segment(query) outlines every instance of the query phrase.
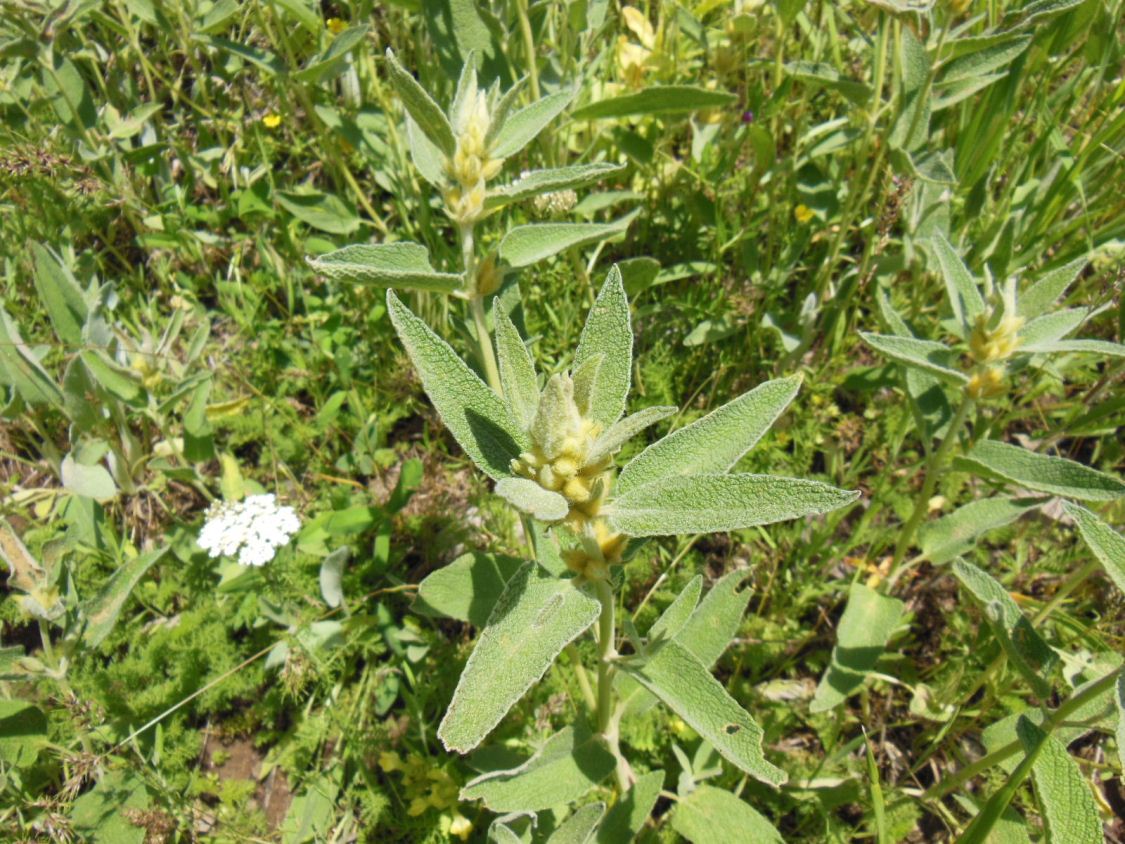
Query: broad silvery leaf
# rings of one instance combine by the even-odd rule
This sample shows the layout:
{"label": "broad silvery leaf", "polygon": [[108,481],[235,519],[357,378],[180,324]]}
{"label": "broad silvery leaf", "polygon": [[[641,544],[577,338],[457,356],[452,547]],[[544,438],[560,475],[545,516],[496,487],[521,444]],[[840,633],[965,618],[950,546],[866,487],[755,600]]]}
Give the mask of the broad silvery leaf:
{"label": "broad silvery leaf", "polygon": [[560,527],[550,527],[541,522],[532,521],[531,525],[532,535],[537,561],[544,570],[557,577],[562,577],[569,571],[567,563],[562,559],[559,538]]}
{"label": "broad silvery leaf", "polygon": [[581,370],[591,358],[601,358],[592,382],[587,416],[607,428],[613,425],[624,413],[631,382],[633,336],[629,308],[619,269],[615,265],[610,271],[587,317],[574,358],[574,370]]}
{"label": "broad silvery leaf", "polygon": [[968,337],[976,317],[985,312],[985,304],[976,282],[957,253],[947,239],[938,232],[931,240],[932,249],[938,263],[955,317],[962,327],[964,337]]}
{"label": "broad silvery leaf", "polygon": [[661,479],[681,475],[719,474],[728,471],[755,445],[792,401],[800,387],[802,377],[794,376],[764,383],[692,423],[651,445],[626,465],[616,483],[618,494]]}
{"label": "broad silvery leaf", "polygon": [[1005,588],[987,573],[959,558],[953,565],[954,574],[981,608],[990,627],[1013,665],[1028,682],[1039,697],[1050,694],[1052,685],[1048,677],[1058,662],[1058,657],[1030,623]]}
{"label": "broad silvery leaf", "polygon": [[598,242],[623,235],[635,215],[631,214],[611,223],[540,223],[517,226],[509,230],[501,240],[498,250],[500,258],[511,267],[518,268],[528,266],[571,248]]}
{"label": "broad silvery leaf", "polygon": [[499,372],[506,402],[513,418],[523,430],[529,429],[535,416],[539,401],[539,390],[534,363],[524,342],[509,316],[498,304],[493,307]]}
{"label": "broad silvery leaf", "polygon": [[487,624],[493,608],[508,581],[523,564],[521,559],[504,555],[474,551],[465,554],[427,576],[419,585],[418,596],[412,607],[416,612],[441,615],[467,622],[481,628]]}
{"label": "broad silvery leaf", "polygon": [[504,478],[497,483],[495,491],[518,510],[544,522],[555,522],[564,519],[570,509],[566,498],[560,494],[546,489],[536,482],[525,478]]}
{"label": "broad silvery leaf", "polygon": [[784,839],[768,819],[730,791],[701,783],[689,794],[677,802],[672,814],[672,828],[689,841],[713,844],[743,844],[750,842],[765,844],[783,844]]}
{"label": "broad silvery leaf", "polygon": [[485,806],[494,811],[539,811],[567,804],[581,797],[613,771],[616,762],[600,736],[594,735],[580,722],[577,727],[566,727],[555,734],[525,763],[514,769],[483,774],[467,783],[459,794],[462,800],[482,800]]}
{"label": "broad silvery leaf", "polygon": [[654,406],[642,410],[621,419],[599,435],[587,460],[591,463],[616,452],[626,442],[651,425],[676,413],[678,408],[671,406]]}
{"label": "broad silvery leaf", "polygon": [[650,642],[655,642],[665,638],[675,638],[691,617],[699,603],[703,585],[703,579],[701,575],[695,575],[662,613],[647,632],[647,636]]}
{"label": "broad silvery leaf", "polygon": [[410,116],[427,137],[447,158],[454,154],[456,144],[452,128],[447,117],[437,103],[401,65],[395,57],[392,50],[388,48],[386,52],[387,66],[391,83]]}
{"label": "broad silvery leaf", "polygon": [[502,399],[484,384],[455,353],[452,348],[406,307],[389,289],[386,301],[392,322],[411,359],[419,373],[428,396],[453,436],[477,466],[494,479],[511,476],[510,460],[518,456],[524,443],[524,435],[511,417]]}
{"label": "broad silvery leaf", "polygon": [[79,462],[71,452],[62,460],[60,468],[61,480],[64,488],[76,495],[93,499],[99,502],[108,502],[117,496],[117,487],[110,473],[100,464],[87,464]]}
{"label": "broad silvery leaf", "polygon": [[465,667],[448,709],[438,729],[438,735],[447,749],[464,754],[476,747],[532,685],[542,677],[562,649],[590,626],[599,615],[601,605],[570,581],[551,576],[537,564],[528,561],[508,582],[503,593],[493,608],[489,621]]}
{"label": "broad silvery leaf", "polygon": [[994,476],[1030,489],[1082,500],[1113,500],[1125,494],[1125,485],[1118,479],[1068,459],[1039,454],[1020,447],[992,440],[983,440],[962,458],[957,461],[989,476]]}
{"label": "broad silvery leaf", "polygon": [[862,339],[870,346],[898,363],[924,371],[950,383],[961,385],[968,383],[968,376],[956,368],[957,364],[957,356],[950,348],[939,342],[893,335],[881,335],[859,332]]}
{"label": "broad silvery leaf", "polygon": [[724,687],[694,655],[674,639],[665,643],[647,658],[634,664],[623,662],[620,667],[677,714],[729,761],[748,774],[775,787],[787,781],[786,774],[765,759],[762,749],[763,730],[729,694]]}
{"label": "broad silvery leaf", "polygon": [[652,812],[664,783],[665,773],[659,769],[640,776],[629,790],[624,792],[606,815],[597,832],[596,844],[618,844],[625,841],[632,841],[644,826]]}
{"label": "broad silvery leaf", "polygon": [[605,813],[605,804],[598,802],[585,805],[575,810],[549,838],[546,844],[590,844],[595,830]]}
{"label": "broad silvery leaf", "polygon": [[1062,354],[1071,353],[1092,354],[1110,357],[1125,357],[1125,345],[1112,342],[1089,339],[1079,339],[1067,340],[1050,341],[1021,346],[1019,351],[1031,354]]}
{"label": "broad silvery leaf", "polygon": [[859,690],[868,674],[872,670],[898,625],[905,607],[902,601],[881,594],[861,583],[853,583],[850,588],[847,605],[837,627],[837,642],[833,650],[830,664],[819,684],[810,707],[810,712],[825,712],[835,707]]}
{"label": "broad silvery leaf", "polygon": [[926,557],[935,565],[941,565],[970,550],[978,537],[989,531],[1006,525],[1043,503],[1042,499],[999,496],[974,501],[959,508],[950,514],[923,525],[919,531],[919,545]]}
{"label": "broad silvery leaf", "polygon": [[408,114],[406,118],[406,133],[407,141],[413,163],[425,180],[431,185],[440,189],[445,185],[446,181],[445,163],[446,159],[440,149],[431,142],[424,132]]}
{"label": "broad silvery leaf", "polygon": [[462,277],[458,274],[439,272],[431,266],[426,248],[420,244],[401,242],[385,244],[363,244],[348,246],[324,255],[308,258],[307,262],[317,272],[331,279],[358,284],[368,284],[391,288],[410,288],[451,294],[462,286]]}
{"label": "broad silvery leaf", "polygon": [[22,399],[30,405],[49,404],[62,408],[64,404],[64,397],[60,388],[41,364],[38,357],[25,343],[15,323],[4,308],[0,308],[0,382],[11,384]]}
{"label": "broad silvery leaf", "polygon": [[1019,295],[1018,302],[1018,315],[1029,320],[1039,316],[1059,301],[1065,292],[1077,277],[1087,263],[1087,257],[1082,257],[1044,275]]}
{"label": "broad silvery leaf", "polygon": [[1020,351],[1028,351],[1025,347],[1051,343],[1058,341],[1079,328],[1081,324],[1094,314],[1093,310],[1083,308],[1061,309],[1033,319],[1019,330]]}
{"label": "broad silvery leaf", "polygon": [[37,291],[59,339],[64,343],[76,346],[83,345],[83,329],[89,314],[89,306],[79,284],[66,266],[51,252],[39,243],[31,243],[35,266],[34,280]]}
{"label": "broad silvery leaf", "polygon": [[1026,717],[1021,717],[1017,723],[1016,733],[1027,754],[1037,753],[1032,769],[1032,779],[1046,822],[1048,841],[1070,844],[1102,844],[1105,839],[1101,818],[1087,779],[1062,742],[1045,732]]}
{"label": "broad silvery leaf", "polygon": [[578,89],[570,87],[548,95],[533,103],[508,115],[499,129],[490,145],[489,152],[493,157],[506,158],[518,152],[532,140],[557,116],[568,106]]}
{"label": "broad silvery leaf", "polygon": [[738,97],[727,92],[711,90],[697,86],[683,85],[668,86],[654,86],[638,92],[605,99],[583,106],[573,113],[573,119],[580,120],[612,119],[649,114],[687,114],[697,110],[723,107],[735,102]]}
{"label": "broad silvery leaf", "polygon": [[858,498],[859,492],[842,490],[816,481],[754,474],[734,474],[667,478],[633,489],[615,498],[603,511],[613,529],[630,536],[662,536],[689,533],[704,533],[737,530],[812,515],[822,514],[850,504]]}
{"label": "broad silvery leaf", "polygon": [[990,74],[1007,66],[1026,50],[1031,41],[1031,35],[1021,35],[990,44],[982,49],[971,52],[946,62],[941,67],[938,84],[945,85],[966,81]]}
{"label": "broad silvery leaf", "polygon": [[88,646],[95,648],[110,634],[127,599],[138,582],[164,555],[169,549],[165,547],[137,555],[116,570],[99,593],[83,604],[82,611],[85,621],[83,639]]}
{"label": "broad silvery leaf", "polygon": [[1125,539],[1114,529],[1089,510],[1070,502],[1064,502],[1064,508],[1067,514],[1073,518],[1085,543],[1102,564],[1106,572],[1121,591],[1125,594]]}
{"label": "broad silvery leaf", "polygon": [[601,363],[606,357],[602,354],[596,354],[586,358],[581,364],[574,367],[572,372],[573,394],[576,405],[583,416],[590,416],[592,406],[597,390],[596,382]]}
{"label": "broad silvery leaf", "polygon": [[596,181],[608,175],[622,171],[625,166],[609,163],[593,163],[534,171],[522,176],[512,183],[489,190],[485,203],[485,209],[492,209],[550,192],[581,187]]}

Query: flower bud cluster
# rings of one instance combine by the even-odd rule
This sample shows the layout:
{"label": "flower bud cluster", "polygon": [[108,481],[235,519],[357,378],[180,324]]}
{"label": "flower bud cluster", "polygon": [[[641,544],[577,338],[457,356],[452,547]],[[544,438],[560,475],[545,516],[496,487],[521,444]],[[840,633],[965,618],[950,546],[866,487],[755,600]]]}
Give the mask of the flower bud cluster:
{"label": "flower bud cluster", "polygon": [[970,352],[975,362],[986,364],[1005,360],[1015,352],[1019,344],[1019,329],[1023,326],[1024,319],[1007,313],[999,317],[982,314],[977,317],[969,341]]}
{"label": "flower bud cluster", "polygon": [[621,563],[627,540],[624,535],[613,532],[601,518],[592,521],[588,530],[580,536],[580,545],[562,551],[562,557],[569,569],[589,580],[607,580],[610,574],[610,566]]}
{"label": "flower bud cluster", "polygon": [[443,194],[449,215],[461,225],[472,225],[483,215],[487,181],[495,177],[503,164],[503,159],[491,158],[488,153],[487,138],[491,124],[487,94],[482,89],[478,89],[470,95],[471,99],[463,111],[463,118],[456,127],[456,146],[453,156],[446,161],[446,174],[451,183]]}
{"label": "flower bud cluster", "polygon": [[975,400],[995,397],[1002,394],[1005,390],[1003,368],[998,366],[990,366],[979,372],[972,374],[965,389],[968,396]]}
{"label": "flower bud cluster", "polygon": [[592,459],[595,442],[601,426],[584,416],[575,397],[574,380],[568,375],[555,375],[549,380],[540,397],[539,405],[528,434],[531,441],[531,448],[512,461],[512,470],[517,474],[535,481],[545,489],[561,494],[570,504],[570,519],[580,524],[597,513],[605,494],[608,480],[607,473],[612,465],[612,457],[608,454]]}

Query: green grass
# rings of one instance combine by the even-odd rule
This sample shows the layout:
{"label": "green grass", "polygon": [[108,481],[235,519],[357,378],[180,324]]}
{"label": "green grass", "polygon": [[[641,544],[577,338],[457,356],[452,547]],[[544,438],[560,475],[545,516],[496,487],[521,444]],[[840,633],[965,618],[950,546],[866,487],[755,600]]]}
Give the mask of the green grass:
{"label": "green grass", "polygon": [[[489,761],[446,754],[434,734],[474,637],[468,626],[411,612],[415,584],[466,548],[522,553],[518,524],[442,428],[391,328],[380,290],[329,282],[311,273],[304,258],[352,243],[414,240],[428,247],[434,267],[457,270],[457,237],[412,162],[382,54],[388,46],[445,103],[467,49],[483,53],[482,78],[513,82],[533,61],[544,92],[574,80],[578,107],[628,91],[617,39],[639,43],[615,5],[536,3],[529,9],[535,56],[528,56],[515,2],[452,33],[441,9],[472,10],[471,2],[307,4],[303,2],[125,2],[63,6],[27,2],[0,15],[0,286],[4,309],[56,382],[93,339],[61,339],[34,283],[36,242],[56,252],[83,288],[102,286],[119,365],[144,386],[146,400],[91,391],[110,416],[82,430],[53,407],[23,403],[0,381],[0,515],[47,570],[63,610],[42,622],[24,612],[15,574],[0,610],[0,644],[19,652],[0,651],[0,699],[29,701],[46,721],[32,759],[17,760],[14,721],[0,728],[0,837],[18,840],[223,840],[446,841],[457,810],[482,842],[493,816],[475,804],[424,805],[431,769],[462,785]],[[869,682],[840,709],[810,715],[807,703],[829,660],[850,583],[880,580],[919,487],[927,450],[906,400],[901,371],[860,342],[857,331],[885,331],[877,291],[929,337],[947,316],[942,284],[922,250],[927,237],[943,232],[978,276],[1034,278],[1081,255],[1091,258],[1065,304],[1095,309],[1081,336],[1120,341],[1124,329],[1125,123],[1120,0],[1087,0],[1025,22],[1017,2],[942,3],[933,13],[891,12],[897,3],[641,4],[657,36],[641,85],[709,85],[738,97],[723,110],[590,121],[561,118],[503,171],[605,159],[628,165],[619,177],[582,191],[575,219],[605,222],[637,209],[626,238],[523,271],[523,319],[541,372],[567,367],[593,290],[614,260],[653,257],[661,275],[630,290],[637,337],[633,409],[664,403],[682,407],[648,436],[682,426],[765,379],[802,372],[805,384],[794,405],[740,468],[821,480],[865,493],[861,506],[806,523],[651,543],[624,571],[625,604],[643,630],[691,578],[745,567],[752,598],[738,638],[716,668],[726,687],[765,727],[767,754],[793,784],[773,792],[724,767],[708,783],[737,792],[793,841],[953,840],[1006,778],[997,766],[949,796],[934,791],[981,754],[982,731],[1006,716],[1048,703],[1034,697],[946,566],[921,561],[895,584],[907,616]],[[1124,599],[1100,570],[1052,600],[1091,554],[1051,506],[989,533],[964,556],[999,579],[1073,673],[1118,665],[1125,640]],[[1111,474],[1121,469],[1122,366],[1112,358],[1069,356],[1053,368],[1025,371],[969,418],[973,433],[1068,457]],[[239,489],[273,491],[322,527],[249,577],[209,559],[193,543],[208,502]],[[571,672],[555,667],[490,738],[494,754],[520,754],[585,712]],[[660,708],[627,725],[622,738],[638,771],[664,769],[671,794],[684,752],[696,771],[710,765],[692,729]],[[919,50],[954,62],[991,37],[1025,47],[995,66],[991,84],[916,120],[910,99],[921,89],[948,99],[965,85],[917,63]],[[132,590],[108,639],[93,647],[83,638],[79,610],[134,553],[168,543],[171,549]],[[1109,807],[1106,830],[1121,833],[1120,761],[1111,712],[1069,748],[1084,777]],[[115,499],[100,504],[65,491],[58,466],[68,452],[105,443],[129,456]],[[412,292],[407,301],[472,361],[473,345],[459,302]],[[945,515],[996,486],[956,466],[937,483]],[[317,579],[321,558],[350,544],[340,609],[326,604]],[[1025,785],[1011,803],[1037,841],[1044,839],[1042,797]],[[315,67],[334,39],[327,18],[366,28],[345,56]],[[518,204],[481,224],[485,250],[510,226],[540,218]],[[660,801],[647,840],[676,841],[671,798]],[[878,822],[863,733],[867,735],[886,813]],[[420,460],[421,481],[393,493],[405,460]],[[1123,516],[1120,501],[1093,506],[1111,525]],[[941,156],[948,183],[920,177]],[[184,437],[199,439],[198,460],[177,451]],[[393,751],[417,769],[398,772],[382,755]],[[159,345],[173,318],[183,321],[173,341]]]}

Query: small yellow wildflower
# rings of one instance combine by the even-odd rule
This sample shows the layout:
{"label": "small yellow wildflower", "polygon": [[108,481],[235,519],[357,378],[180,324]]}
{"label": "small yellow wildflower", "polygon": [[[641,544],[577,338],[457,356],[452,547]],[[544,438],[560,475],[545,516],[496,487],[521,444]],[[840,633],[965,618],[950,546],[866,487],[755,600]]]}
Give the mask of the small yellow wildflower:
{"label": "small yellow wildflower", "polygon": [[812,220],[815,214],[809,207],[803,204],[798,204],[794,210],[794,216],[799,223],[805,224]]}
{"label": "small yellow wildflower", "polygon": [[336,17],[331,17],[326,20],[325,24],[327,29],[334,35],[338,35],[348,27],[347,23],[341,19]]}
{"label": "small yellow wildflower", "polygon": [[263,116],[261,120],[262,124],[268,129],[276,129],[281,123],[281,116],[272,112]]}
{"label": "small yellow wildflower", "polygon": [[976,373],[972,375],[965,389],[968,396],[975,400],[994,397],[1002,394],[1005,390],[1003,369],[999,367],[990,367],[982,373]]}

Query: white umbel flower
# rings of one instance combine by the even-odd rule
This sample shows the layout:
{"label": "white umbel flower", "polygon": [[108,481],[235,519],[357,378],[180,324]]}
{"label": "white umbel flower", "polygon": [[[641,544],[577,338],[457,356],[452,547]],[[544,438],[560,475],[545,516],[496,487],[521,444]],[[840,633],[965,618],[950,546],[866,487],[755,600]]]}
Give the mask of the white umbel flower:
{"label": "white umbel flower", "polygon": [[236,556],[239,564],[249,566],[261,566],[273,559],[278,549],[289,542],[301,525],[293,507],[279,505],[273,494],[252,495],[238,502],[216,502],[208,510],[205,523],[198,537],[198,543],[211,557]]}

